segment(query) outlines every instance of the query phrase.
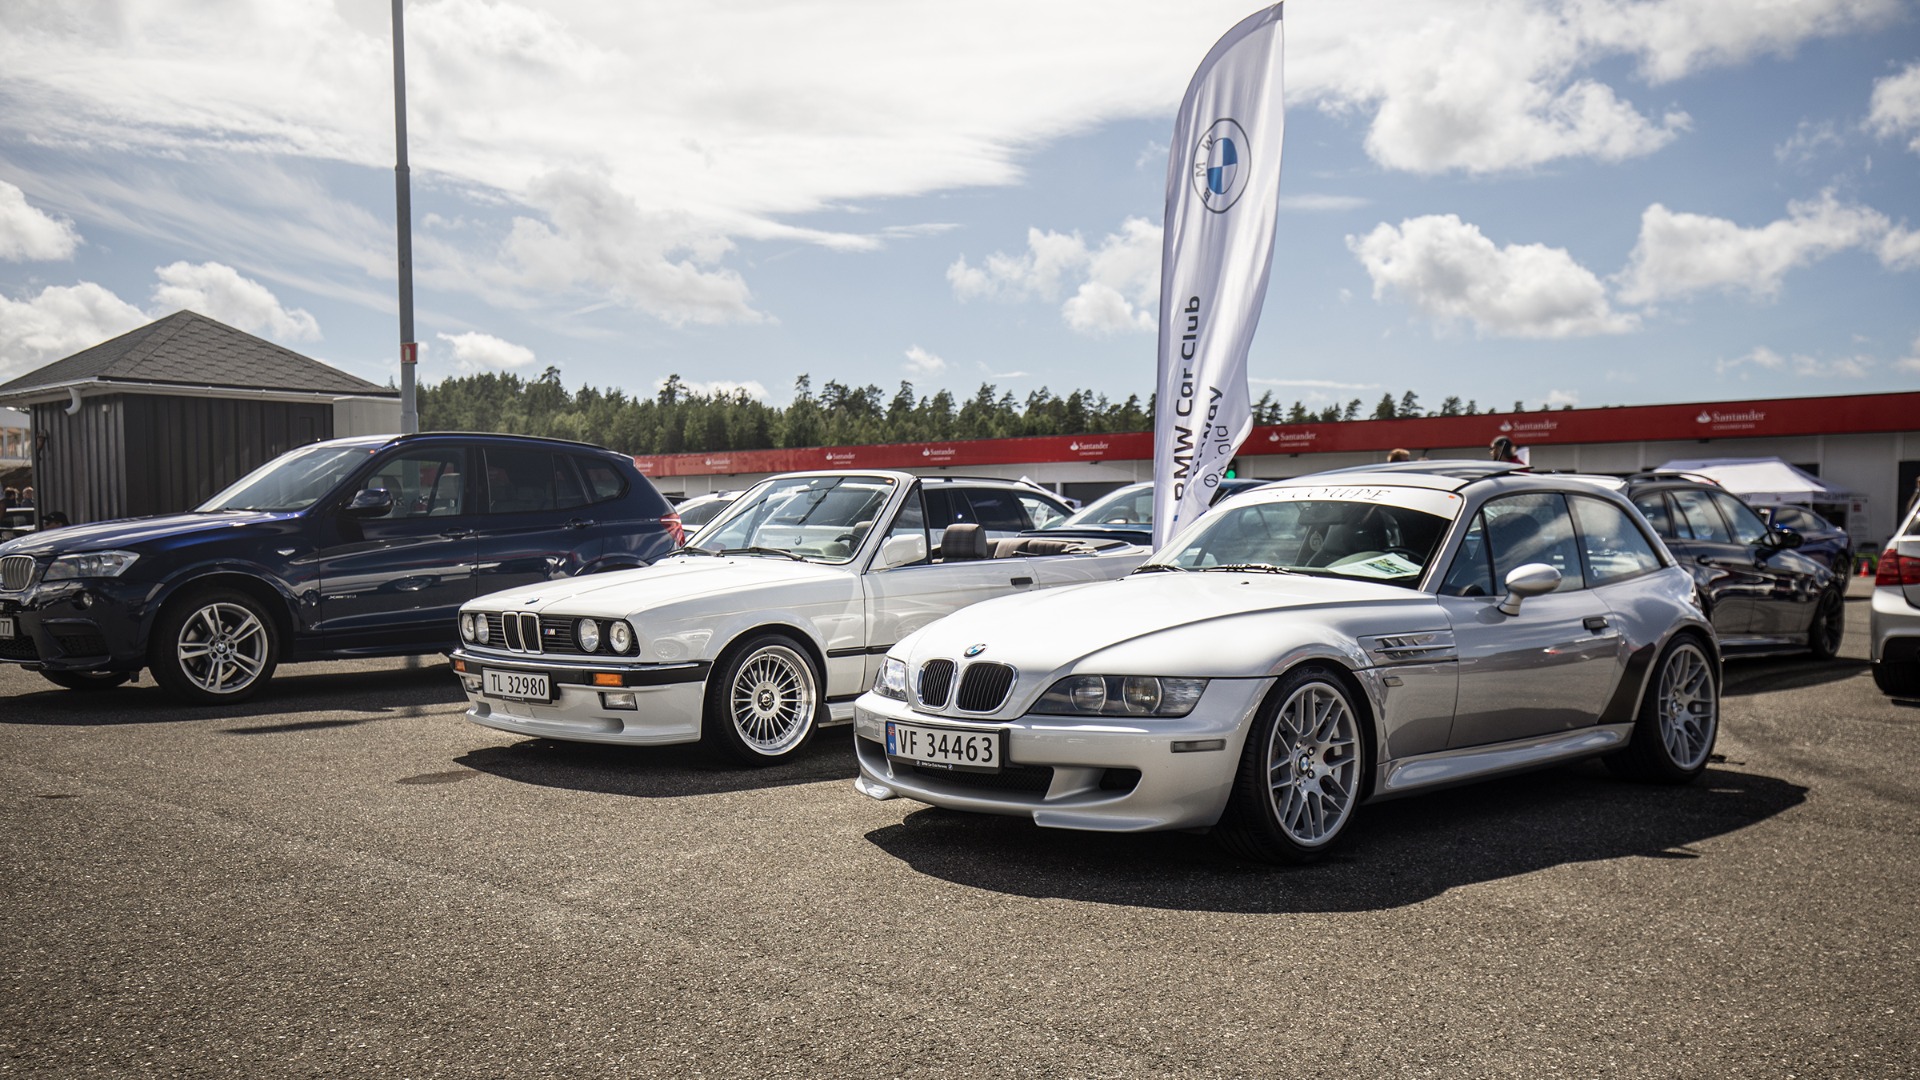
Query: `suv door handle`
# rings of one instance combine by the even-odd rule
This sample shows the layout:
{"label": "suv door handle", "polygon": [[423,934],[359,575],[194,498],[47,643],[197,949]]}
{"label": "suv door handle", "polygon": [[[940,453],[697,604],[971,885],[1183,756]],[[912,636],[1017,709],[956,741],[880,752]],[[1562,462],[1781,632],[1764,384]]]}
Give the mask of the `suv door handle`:
{"label": "suv door handle", "polygon": [[475,530],[468,529],[466,530],[457,530],[446,532],[442,534],[443,538],[450,540],[460,540],[473,538],[476,534]]}
{"label": "suv door handle", "polygon": [[1583,619],[1583,624],[1586,629],[1593,632],[1598,632],[1606,629],[1608,625],[1608,621],[1606,617],[1602,616],[1588,616]]}
{"label": "suv door handle", "polygon": [[564,527],[570,529],[579,529],[591,526],[596,523],[593,519],[573,518],[564,523]]}

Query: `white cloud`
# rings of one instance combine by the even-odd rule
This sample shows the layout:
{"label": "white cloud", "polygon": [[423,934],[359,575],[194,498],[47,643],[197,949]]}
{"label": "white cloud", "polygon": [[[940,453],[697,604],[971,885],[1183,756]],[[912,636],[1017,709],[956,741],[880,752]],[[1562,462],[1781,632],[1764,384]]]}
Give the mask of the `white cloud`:
{"label": "white cloud", "polygon": [[64,260],[71,259],[80,241],[79,235],[70,223],[53,217],[28,203],[23,190],[12,184],[0,179],[0,259],[14,262]]}
{"label": "white cloud", "polygon": [[1892,270],[1904,270],[1920,268],[1920,230],[1910,230],[1902,226],[1890,228],[1880,240],[1876,252],[1883,265]]}
{"label": "white cloud", "polygon": [[245,331],[283,340],[317,340],[321,335],[314,316],[301,309],[287,310],[270,290],[258,282],[241,276],[234,268],[215,262],[194,265],[179,261],[156,269],[159,281],[153,292],[154,309],[162,314],[187,308]]}
{"label": "white cloud", "polygon": [[1672,211],[1657,203],[1644,211],[1639,239],[1620,278],[1620,299],[1630,303],[1648,303],[1710,289],[1743,290],[1760,299],[1776,296],[1787,272],[1853,247],[1877,240],[1890,226],[1885,216],[1863,206],[1841,204],[1829,190],[1817,200],[1789,203],[1789,217],[1750,229],[1725,219]]}
{"label": "white cloud", "polygon": [[[681,380],[680,385],[684,392],[718,398],[730,398],[742,393],[749,397],[763,402],[769,400],[769,395],[764,385],[756,380],[737,381],[733,380],[689,381]],[[663,378],[655,381],[656,392],[665,386],[667,380]]]}
{"label": "white cloud", "polygon": [[1308,212],[1338,211],[1356,209],[1369,205],[1371,200],[1363,197],[1331,194],[1283,194],[1278,197],[1278,204],[1281,209]]}
{"label": "white cloud", "polygon": [[1441,324],[1467,319],[1483,337],[1561,338],[1630,332],[1638,327],[1638,316],[1612,311],[1599,277],[1577,263],[1566,250],[1537,244],[1497,246],[1476,228],[1453,215],[1432,215],[1405,220],[1398,228],[1383,222],[1365,237],[1348,236],[1347,244],[1371,276],[1375,300],[1398,295]]}
{"label": "white cloud", "polygon": [[1843,142],[1831,121],[1814,122],[1803,120],[1798,125],[1793,135],[1775,147],[1774,156],[1777,163],[1789,166],[1797,166],[1809,164],[1823,153],[1841,147]]}
{"label": "white cloud", "polygon": [[1865,378],[1876,365],[1874,358],[1862,355],[1822,358],[1799,354],[1787,357],[1763,345],[1738,358],[1717,361],[1714,367],[1715,373],[1721,375],[1737,374],[1744,380],[1753,368],[1778,373],[1790,373],[1800,377],[1822,379],[1845,378]]}
{"label": "white cloud", "polygon": [[907,360],[904,366],[910,373],[920,376],[934,375],[945,371],[948,367],[947,361],[915,344],[905,352]]}
{"label": "white cloud", "polygon": [[1006,301],[1057,300],[1070,285],[1074,292],[1061,305],[1062,318],[1071,329],[1086,336],[1102,337],[1122,332],[1151,331],[1156,325],[1162,228],[1144,219],[1131,217],[1123,222],[1120,232],[1106,236],[1097,248],[1089,248],[1078,233],[1066,234],[1029,228],[1027,251],[1012,255],[996,252],[974,267],[963,255],[948,267],[947,277],[957,298],[963,301],[988,298]]}
{"label": "white cloud", "polygon": [[9,379],[148,323],[148,316],[96,283],[82,282],[72,286],[49,286],[30,299],[15,301],[0,295],[0,380]]}
{"label": "white cloud", "polygon": [[1920,336],[1917,336],[1909,347],[1907,356],[1894,362],[1893,366],[1898,370],[1916,374],[1920,374]]}
{"label": "white cloud", "polygon": [[509,371],[528,367],[536,361],[536,353],[531,349],[482,332],[471,331],[458,334],[437,333],[437,338],[451,346],[454,367],[465,375],[488,371]]}
{"label": "white cloud", "polygon": [[1876,81],[1871,99],[1867,127],[1881,138],[1911,138],[1907,148],[1920,154],[1920,62],[1914,62],[1899,73]]}
{"label": "white cloud", "polygon": [[1550,389],[1545,402],[1549,408],[1577,407],[1580,401],[1580,394],[1576,391],[1557,389]]}

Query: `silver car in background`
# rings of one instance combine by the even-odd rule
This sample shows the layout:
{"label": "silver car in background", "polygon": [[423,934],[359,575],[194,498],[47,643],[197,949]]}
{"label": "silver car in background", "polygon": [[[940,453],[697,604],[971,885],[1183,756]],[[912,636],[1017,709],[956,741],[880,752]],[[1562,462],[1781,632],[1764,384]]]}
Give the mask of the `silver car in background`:
{"label": "silver car in background", "polygon": [[1717,735],[1721,661],[1711,626],[1697,604],[1692,580],[1619,491],[1577,477],[1533,475],[1493,462],[1420,462],[1304,477],[1244,493],[1183,530],[1127,579],[981,603],[934,623],[890,649],[871,690],[856,702],[857,790],[877,799],[904,797],[951,809],[1030,817],[1039,826],[1114,831],[1210,828],[1234,854],[1265,861],[1310,861],[1336,841],[1362,803],[1597,755],[1634,778],[1684,784],[1704,771]]}
{"label": "silver car in background", "polygon": [[1906,697],[1920,697],[1920,504],[1916,504],[1881,556],[1877,568],[1870,613],[1871,657],[1875,682],[1885,694]]}

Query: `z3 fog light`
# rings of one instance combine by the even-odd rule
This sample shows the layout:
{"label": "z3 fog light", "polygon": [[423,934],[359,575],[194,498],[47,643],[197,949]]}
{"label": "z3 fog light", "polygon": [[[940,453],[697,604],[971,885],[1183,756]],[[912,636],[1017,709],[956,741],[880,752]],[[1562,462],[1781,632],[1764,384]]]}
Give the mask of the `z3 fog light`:
{"label": "z3 fog light", "polygon": [[631,691],[625,692],[601,692],[600,697],[603,708],[609,710],[637,711],[637,695]]}

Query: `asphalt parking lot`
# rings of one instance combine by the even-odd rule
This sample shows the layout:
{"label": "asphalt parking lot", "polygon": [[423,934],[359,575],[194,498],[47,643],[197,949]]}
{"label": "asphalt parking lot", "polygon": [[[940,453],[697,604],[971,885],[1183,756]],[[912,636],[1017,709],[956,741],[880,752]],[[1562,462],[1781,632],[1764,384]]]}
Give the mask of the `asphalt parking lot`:
{"label": "asphalt parking lot", "polygon": [[1843,661],[1743,660],[1730,663],[1718,760],[1698,786],[1670,790],[1624,784],[1588,764],[1367,808],[1336,858],[1285,871],[1231,863],[1194,835],[1087,836],[857,796],[848,729],[830,729],[800,762],[763,772],[732,771],[687,748],[645,751],[527,741],[469,724],[444,661],[290,666],[264,697],[227,712],[171,706],[148,681],[103,695],[63,691],[8,665],[0,676],[0,1074],[26,1076],[892,1076],[1893,1077],[1920,1074],[1920,747],[1920,704],[1880,697],[1866,670],[1866,609],[1857,579]]}

